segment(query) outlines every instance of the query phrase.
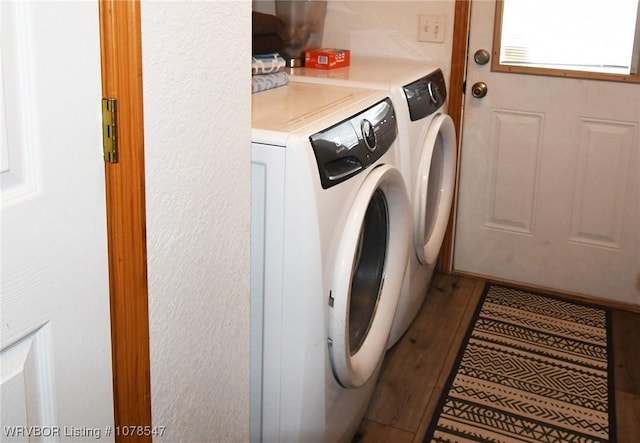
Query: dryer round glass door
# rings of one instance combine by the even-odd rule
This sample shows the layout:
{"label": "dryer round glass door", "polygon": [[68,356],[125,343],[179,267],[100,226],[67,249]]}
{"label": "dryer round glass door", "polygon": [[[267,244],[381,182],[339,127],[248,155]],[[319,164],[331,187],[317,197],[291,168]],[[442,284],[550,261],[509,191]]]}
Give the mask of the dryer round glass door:
{"label": "dryer round glass door", "polygon": [[373,169],[364,182],[357,195],[345,225],[338,248],[333,277],[329,312],[329,348],[333,372],[341,385],[348,388],[358,387],[366,383],[374,372],[383,356],[396,309],[408,259],[410,238],[410,209],[405,186],[399,170],[384,164]]}
{"label": "dryer round glass door", "polygon": [[434,118],[425,138],[419,165],[414,197],[414,231],[413,235],[415,252],[419,262],[424,265],[430,265],[436,261],[446,231],[452,203],[455,174],[456,142],[455,129],[451,117],[445,114],[440,114]]}
{"label": "dryer round glass door", "polygon": [[374,316],[383,282],[383,275],[388,243],[389,218],[387,201],[384,192],[377,188],[372,197],[365,214],[356,249],[356,255],[354,259],[349,308],[348,330],[349,336],[349,350],[352,356],[359,350],[365,339]]}

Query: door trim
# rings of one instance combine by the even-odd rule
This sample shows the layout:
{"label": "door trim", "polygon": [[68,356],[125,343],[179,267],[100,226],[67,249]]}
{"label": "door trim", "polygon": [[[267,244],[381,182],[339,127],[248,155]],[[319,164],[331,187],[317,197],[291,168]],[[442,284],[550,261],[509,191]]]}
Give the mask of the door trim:
{"label": "door trim", "polygon": [[[151,426],[151,414],[149,331],[144,176],[144,153],[140,1],[99,0],[102,74],[102,97],[117,98],[119,120],[118,125],[119,163],[105,163],[110,298],[111,314],[114,405],[115,426]],[[135,441],[152,441],[150,435]],[[116,441],[123,441],[126,437],[116,435]]]}
{"label": "door trim", "polygon": [[437,272],[452,273],[453,267],[454,227],[455,227],[458,173],[462,132],[462,118],[464,99],[464,87],[466,76],[466,68],[471,0],[455,0],[455,7],[451,65],[451,70],[449,84],[449,94],[448,113],[453,121],[457,136],[457,147],[456,152],[457,160],[456,177],[454,185],[454,199],[446,232],[436,268]]}

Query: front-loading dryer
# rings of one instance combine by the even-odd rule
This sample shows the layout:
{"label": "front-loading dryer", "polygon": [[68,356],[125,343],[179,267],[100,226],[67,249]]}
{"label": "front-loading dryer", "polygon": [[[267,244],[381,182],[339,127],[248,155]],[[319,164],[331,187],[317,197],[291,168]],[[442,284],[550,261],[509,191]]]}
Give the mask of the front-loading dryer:
{"label": "front-loading dryer", "polygon": [[446,114],[446,83],[441,69],[419,61],[411,60],[352,56],[349,67],[334,69],[295,68],[289,71],[290,82],[336,85],[374,89],[379,89],[389,94],[395,107],[398,120],[400,155],[400,167],[409,192],[412,209],[412,247],[402,292],[398,306],[388,346],[395,344],[406,331],[417,314],[425,298],[447,227],[452,205],[456,172],[456,136],[454,126],[450,116]]}
{"label": "front-loading dryer", "polygon": [[411,214],[407,191],[398,164],[397,119],[394,107],[387,94],[379,90],[296,83],[252,95],[252,146],[251,259],[252,263],[251,314],[251,441],[350,441],[363,417],[375,387],[402,287],[409,253]]}

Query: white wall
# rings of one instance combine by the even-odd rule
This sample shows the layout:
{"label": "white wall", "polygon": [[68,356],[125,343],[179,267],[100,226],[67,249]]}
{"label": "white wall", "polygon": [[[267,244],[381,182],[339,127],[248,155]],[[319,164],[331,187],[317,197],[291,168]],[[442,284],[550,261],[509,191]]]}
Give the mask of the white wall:
{"label": "white wall", "polygon": [[[142,1],[142,19],[148,262],[151,356],[152,412],[154,425],[167,426],[165,441],[247,441],[249,434],[249,292],[250,258],[249,253],[250,211],[250,55],[251,1],[160,2]],[[329,2],[323,46],[348,47],[356,54],[394,56],[424,59],[442,66],[448,76],[453,22],[453,1]],[[418,14],[444,14],[447,18],[445,44],[417,42]],[[273,1],[259,1],[256,10],[273,10]]]}
{"label": "white wall", "polygon": [[153,425],[166,426],[165,441],[248,441],[249,436],[250,168],[250,51],[251,0],[230,0],[210,2],[142,2],[142,29],[147,220],[152,406]]}
{"label": "white wall", "polygon": [[[414,0],[404,1],[396,0],[382,1],[360,0],[328,0],[322,46],[350,49],[353,55],[360,55],[423,60],[442,68],[447,80],[450,72],[455,0]],[[418,42],[419,15],[432,15],[445,17],[445,41],[442,43]],[[254,9],[261,12],[275,14],[274,0],[253,0]]]}
{"label": "white wall", "polygon": [[[360,55],[423,60],[442,68],[445,78],[449,78],[451,58],[455,0],[397,1],[371,1],[357,0],[342,1],[328,0],[323,40],[323,46],[350,49],[353,55]],[[418,42],[419,15],[445,16],[445,41],[442,43]]]}

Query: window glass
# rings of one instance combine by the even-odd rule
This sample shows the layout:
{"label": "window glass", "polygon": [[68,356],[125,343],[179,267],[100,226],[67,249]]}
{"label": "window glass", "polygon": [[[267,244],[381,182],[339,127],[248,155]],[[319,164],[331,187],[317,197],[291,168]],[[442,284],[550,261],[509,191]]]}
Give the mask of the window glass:
{"label": "window glass", "polygon": [[521,66],[619,74],[637,73],[637,66],[638,36],[638,21],[639,9],[638,0],[618,0],[607,2],[600,0],[503,0],[502,6],[501,25],[499,64],[504,65]]}

